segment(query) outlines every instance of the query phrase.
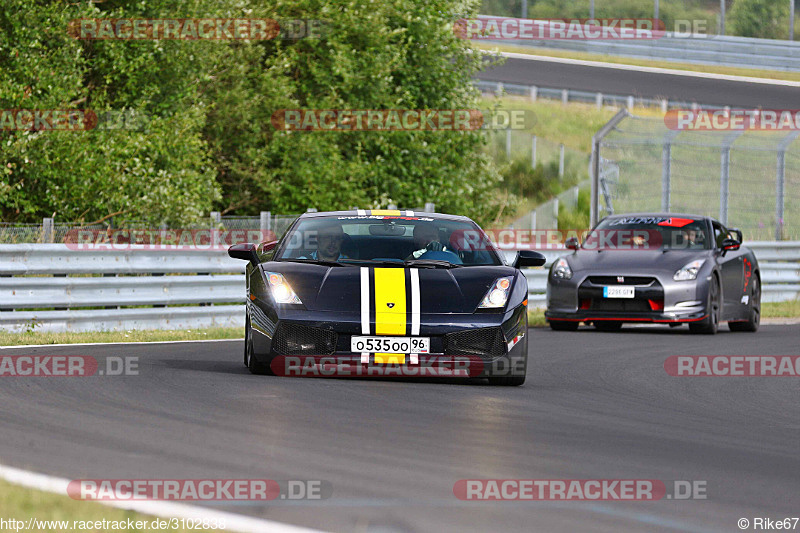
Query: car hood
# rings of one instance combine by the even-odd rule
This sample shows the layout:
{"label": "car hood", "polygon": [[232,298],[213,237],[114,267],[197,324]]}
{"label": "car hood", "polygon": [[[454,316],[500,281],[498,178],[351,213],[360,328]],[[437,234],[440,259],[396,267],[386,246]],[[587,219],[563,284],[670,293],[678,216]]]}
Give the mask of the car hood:
{"label": "car hood", "polygon": [[609,275],[643,273],[649,274],[666,273],[670,276],[690,262],[709,258],[711,250],[605,250],[601,251],[591,250],[578,250],[575,254],[566,256],[573,272],[588,272],[605,273]]}
{"label": "car hood", "polygon": [[[282,261],[262,264],[263,270],[282,273],[306,308],[312,311],[355,311],[361,308],[361,266],[329,266]],[[471,313],[475,311],[491,285],[500,277],[515,275],[515,269],[504,266],[476,266],[446,269],[442,268],[415,268],[419,278],[421,313]],[[395,284],[392,288],[393,293],[406,296],[407,309],[411,309],[411,297],[410,268],[394,267],[366,267],[370,282],[370,298],[375,299],[376,270],[392,271],[403,270],[405,283]]]}

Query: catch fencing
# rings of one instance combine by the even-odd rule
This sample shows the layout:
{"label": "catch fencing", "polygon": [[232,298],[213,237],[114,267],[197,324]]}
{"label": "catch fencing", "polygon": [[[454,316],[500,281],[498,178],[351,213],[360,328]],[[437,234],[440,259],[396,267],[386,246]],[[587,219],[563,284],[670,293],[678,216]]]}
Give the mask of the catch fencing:
{"label": "catch fencing", "polygon": [[[132,245],[123,250],[74,250],[63,244],[0,244],[0,330],[16,332],[35,331],[115,331],[150,329],[182,330],[215,327],[242,327],[244,323],[245,263],[228,257],[224,250],[172,248],[157,250]],[[800,242],[749,242],[759,259],[762,273],[764,302],[800,298]],[[545,252],[548,261],[545,268],[527,269],[530,307],[544,307],[548,266],[567,250],[549,250]],[[503,249],[509,261],[513,258],[515,250]]]}
{"label": "catch fencing", "polygon": [[632,212],[663,212],[686,213],[713,216],[727,226],[741,228],[746,240],[800,240],[800,142],[795,142],[799,131],[710,131],[669,129],[664,119],[635,116],[623,110],[593,139],[593,174],[592,223],[608,214]]}

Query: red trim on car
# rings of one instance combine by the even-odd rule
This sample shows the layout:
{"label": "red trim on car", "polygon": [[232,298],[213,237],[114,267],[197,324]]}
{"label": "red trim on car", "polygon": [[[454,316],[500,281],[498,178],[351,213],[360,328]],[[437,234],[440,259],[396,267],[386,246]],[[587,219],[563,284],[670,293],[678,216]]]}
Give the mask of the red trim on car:
{"label": "red trim on car", "polygon": [[606,317],[567,318],[555,318],[547,317],[547,321],[576,321],[580,322],[599,321],[620,321],[624,322],[637,321],[660,323],[693,322],[705,319],[709,315],[705,315],[699,318],[687,319],[676,319],[672,320],[668,319],[634,318]]}

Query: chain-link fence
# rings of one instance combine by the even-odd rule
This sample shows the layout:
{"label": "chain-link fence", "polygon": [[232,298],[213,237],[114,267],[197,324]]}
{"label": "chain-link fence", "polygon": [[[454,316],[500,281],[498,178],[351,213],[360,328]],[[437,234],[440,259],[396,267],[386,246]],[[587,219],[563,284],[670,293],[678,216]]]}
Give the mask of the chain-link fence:
{"label": "chain-link fence", "polygon": [[[259,239],[280,238],[299,215],[295,214],[276,215],[266,211],[257,216],[222,216],[217,212],[212,212],[206,221],[182,226],[178,228],[165,226],[154,227],[143,224],[131,223],[119,228],[110,223],[85,225],[65,223],[55,223],[52,218],[44,218],[41,224],[31,223],[0,223],[0,244],[47,243],[73,243],[88,239],[101,239],[105,236],[116,242],[136,243],[135,239],[143,239],[151,245],[157,242],[179,244],[183,235],[194,243],[196,239],[195,230],[216,230],[221,233],[232,232],[239,230],[258,232],[249,234],[242,234],[240,238],[250,238],[260,234]],[[431,212],[435,210],[435,203],[426,203],[425,207],[407,209],[420,212]],[[391,209],[397,209],[397,206],[387,206]]]}
{"label": "chain-link fence", "polygon": [[750,131],[680,131],[667,128],[663,119],[628,115],[611,128],[599,143],[599,159],[597,197],[599,217],[614,213],[654,211],[664,211],[714,216],[728,226],[741,228],[748,240],[800,240],[800,142],[794,142],[800,132]]}

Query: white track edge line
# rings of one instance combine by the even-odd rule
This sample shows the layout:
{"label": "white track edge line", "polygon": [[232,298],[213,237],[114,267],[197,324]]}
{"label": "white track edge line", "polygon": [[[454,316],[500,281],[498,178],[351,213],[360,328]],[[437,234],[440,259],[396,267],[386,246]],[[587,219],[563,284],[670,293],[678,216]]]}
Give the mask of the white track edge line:
{"label": "white track edge line", "polygon": [[188,340],[166,341],[136,341],[126,342],[122,341],[116,342],[76,343],[50,344],[18,345],[0,346],[0,350],[9,349],[35,348],[44,347],[57,347],[80,346],[124,345],[162,344],[191,343],[228,342],[237,341],[242,342],[245,338],[231,338],[229,339],[204,339]]}
{"label": "white track edge line", "polygon": [[[225,530],[239,531],[245,533],[259,533],[265,531],[280,533],[308,533],[320,531],[264,519],[257,518],[180,503],[157,501],[93,501],[96,503],[122,509],[135,511],[145,514],[165,518],[208,519],[225,520]],[[0,463],[0,478],[10,483],[25,487],[62,495],[68,497],[67,490],[70,480],[46,475],[6,466]]]}
{"label": "white track edge line", "polygon": [[663,74],[720,80],[793,87],[800,87],[800,81],[780,80],[765,78],[720,74],[656,67],[649,67],[596,61],[584,60],[508,52],[498,52],[501,56],[509,58],[570,64],[583,66],[596,67],[635,71],[650,73]]}

